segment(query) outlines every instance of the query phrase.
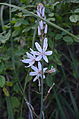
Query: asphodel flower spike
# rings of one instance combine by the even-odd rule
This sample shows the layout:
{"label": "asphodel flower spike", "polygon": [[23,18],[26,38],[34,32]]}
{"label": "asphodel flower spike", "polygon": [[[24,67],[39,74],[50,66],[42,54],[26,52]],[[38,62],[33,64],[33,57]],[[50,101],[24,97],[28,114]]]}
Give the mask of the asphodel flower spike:
{"label": "asphodel flower spike", "polygon": [[[45,73],[52,73],[56,71],[57,70],[53,67],[50,69],[48,71],[46,67],[45,69],[43,65],[42,67],[42,63],[40,63],[46,61],[44,62],[48,63],[48,57],[46,57],[52,55],[52,53],[54,52],[50,51],[47,50],[48,46],[48,40],[46,36],[48,27],[46,23],[47,22],[45,22],[41,20],[39,20],[38,23],[38,36],[40,37],[40,41],[42,38],[42,45],[39,44],[41,43],[35,42],[36,51],[34,51],[31,47],[30,49],[30,53],[26,52],[27,58],[28,59],[23,59],[22,62],[27,64],[29,65],[25,67],[31,67],[32,70],[34,70],[30,72],[29,75],[35,77],[33,78],[33,82],[34,82],[38,80],[39,84],[39,86],[41,85],[40,82],[41,81],[45,78]],[[38,4],[37,9],[37,15],[44,18],[45,19],[46,19],[45,12],[45,6],[44,8],[43,4],[39,3],[41,4]]]}

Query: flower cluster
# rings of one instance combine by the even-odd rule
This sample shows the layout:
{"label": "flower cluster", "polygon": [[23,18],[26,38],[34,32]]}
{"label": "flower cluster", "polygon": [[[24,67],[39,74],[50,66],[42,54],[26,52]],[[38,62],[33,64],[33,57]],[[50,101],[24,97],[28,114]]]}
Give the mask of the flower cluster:
{"label": "flower cluster", "polygon": [[[35,42],[35,46],[37,50],[38,51],[34,51],[34,50],[30,48],[30,53],[26,52],[27,58],[28,59],[23,59],[22,61],[23,63],[27,63],[29,65],[25,67],[31,67],[33,71],[29,73],[30,76],[34,76],[33,82],[34,80],[34,83],[37,79],[39,83],[39,87],[40,85],[40,81],[42,77],[44,80],[45,76],[45,73],[51,73],[56,71],[54,67],[53,67],[49,70],[46,68],[42,68],[41,60],[44,60],[47,64],[48,62],[48,58],[46,57],[52,55],[52,51],[47,51],[48,45],[48,39],[47,39],[45,34],[47,33],[47,24],[41,20],[39,21],[38,30],[38,35],[40,35],[40,39],[41,39],[41,35],[43,35],[43,40],[42,38],[43,42],[42,46],[37,42]],[[45,18],[45,7],[41,4],[40,3],[37,7],[37,15],[41,17]],[[33,65],[36,64],[37,64],[37,66]]]}
{"label": "flower cluster", "polygon": [[[39,21],[38,30],[38,35],[41,36],[43,34],[41,33],[46,34],[47,34],[47,26],[46,22],[45,22],[41,20]],[[40,3],[37,7],[37,14],[38,16],[43,18],[46,19],[45,12],[45,6],[44,8],[43,4]]]}

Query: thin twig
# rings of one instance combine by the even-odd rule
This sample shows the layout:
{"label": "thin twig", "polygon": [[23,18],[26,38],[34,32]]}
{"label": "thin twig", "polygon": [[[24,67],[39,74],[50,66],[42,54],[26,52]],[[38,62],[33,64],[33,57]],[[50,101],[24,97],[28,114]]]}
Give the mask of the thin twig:
{"label": "thin twig", "polygon": [[49,89],[46,96],[45,96],[44,100],[45,102],[48,97],[51,91],[55,84],[54,82],[51,87]]}

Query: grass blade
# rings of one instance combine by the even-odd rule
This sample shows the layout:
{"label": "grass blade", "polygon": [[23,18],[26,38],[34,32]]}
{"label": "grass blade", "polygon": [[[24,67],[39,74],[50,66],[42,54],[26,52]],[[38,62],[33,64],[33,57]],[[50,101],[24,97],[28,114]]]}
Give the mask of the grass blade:
{"label": "grass blade", "polygon": [[10,97],[6,97],[7,108],[8,114],[8,119],[14,119],[13,109],[12,108],[11,101]]}
{"label": "grass blade", "polygon": [[63,110],[64,110],[60,101],[59,97],[56,92],[54,88],[54,93],[57,103],[58,107],[63,119],[67,119],[65,114]]}

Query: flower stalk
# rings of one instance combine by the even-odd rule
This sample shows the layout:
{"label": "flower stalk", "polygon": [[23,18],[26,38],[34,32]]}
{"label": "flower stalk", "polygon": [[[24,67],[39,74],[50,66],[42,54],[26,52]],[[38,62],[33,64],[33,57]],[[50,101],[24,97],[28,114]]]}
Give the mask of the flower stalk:
{"label": "flower stalk", "polygon": [[[39,23],[38,30],[38,34],[40,38],[41,47],[42,49],[40,53],[43,54],[41,58],[42,70],[41,84],[41,102],[40,115],[40,119],[43,119],[44,114],[44,110],[43,97],[44,90],[43,89],[43,73],[44,75],[43,68],[44,63],[43,58],[47,63],[48,61],[46,57],[45,52],[47,48],[46,42],[47,44],[47,38],[46,40],[45,35],[47,32],[47,25],[44,21],[40,20]],[[39,3],[41,4],[38,4],[37,9],[37,15],[45,19],[46,18],[45,15],[45,6],[44,8],[43,4]]]}
{"label": "flower stalk", "polygon": [[[44,118],[43,117],[43,116],[44,110],[43,112],[44,108],[43,110],[44,106],[43,101],[43,92],[44,94],[43,85],[43,57],[41,63],[42,61],[42,72],[41,85],[41,102],[40,115],[40,119]],[[40,42],[41,42],[42,50],[43,48],[43,42],[44,38],[43,37],[43,32],[42,35]]]}

